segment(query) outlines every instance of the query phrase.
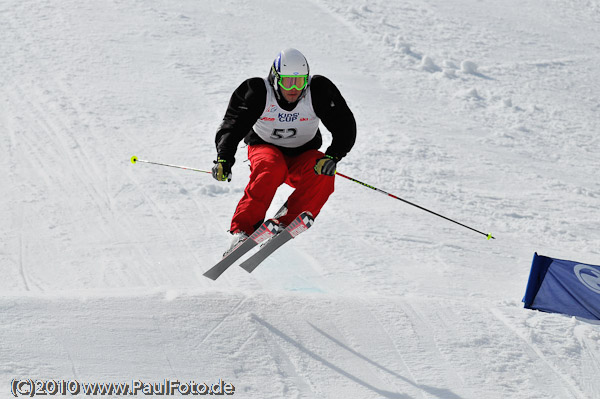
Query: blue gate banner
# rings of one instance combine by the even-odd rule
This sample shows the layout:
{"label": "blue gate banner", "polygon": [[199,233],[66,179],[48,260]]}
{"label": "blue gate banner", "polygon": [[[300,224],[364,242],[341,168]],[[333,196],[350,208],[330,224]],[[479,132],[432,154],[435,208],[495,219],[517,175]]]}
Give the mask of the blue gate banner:
{"label": "blue gate banner", "polygon": [[547,312],[560,313],[595,320],[600,320],[600,266],[581,263],[573,261],[556,259],[539,255],[535,252],[525,295],[523,299],[525,308],[534,309]]}

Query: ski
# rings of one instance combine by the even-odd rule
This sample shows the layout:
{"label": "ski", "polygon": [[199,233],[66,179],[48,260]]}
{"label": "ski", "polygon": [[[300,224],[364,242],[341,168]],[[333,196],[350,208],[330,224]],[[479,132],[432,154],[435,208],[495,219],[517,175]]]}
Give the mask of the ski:
{"label": "ski", "polygon": [[278,222],[273,219],[269,219],[262,224],[252,235],[238,246],[228,253],[225,254],[222,260],[203,274],[206,277],[215,280],[236,261],[257,245],[262,243],[273,237],[278,227]]}
{"label": "ski", "polygon": [[312,226],[314,219],[311,213],[306,211],[302,213],[294,219],[294,221],[282,231],[272,238],[254,254],[239,265],[250,274],[257,267],[269,256],[275,251],[287,242],[306,230]]}

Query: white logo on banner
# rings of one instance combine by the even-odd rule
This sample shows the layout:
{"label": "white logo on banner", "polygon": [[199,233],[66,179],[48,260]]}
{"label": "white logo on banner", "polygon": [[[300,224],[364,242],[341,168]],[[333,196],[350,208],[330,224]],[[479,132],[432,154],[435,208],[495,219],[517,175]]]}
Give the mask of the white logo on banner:
{"label": "white logo on banner", "polygon": [[600,271],[590,266],[581,264],[574,265],[574,272],[577,277],[581,283],[591,290],[599,294],[600,294]]}

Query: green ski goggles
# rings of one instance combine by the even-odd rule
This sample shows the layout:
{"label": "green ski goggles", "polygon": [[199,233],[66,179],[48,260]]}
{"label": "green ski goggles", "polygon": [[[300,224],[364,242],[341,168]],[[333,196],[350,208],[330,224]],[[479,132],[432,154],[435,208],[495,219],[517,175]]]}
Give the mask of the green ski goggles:
{"label": "green ski goggles", "polygon": [[308,82],[308,75],[279,75],[278,82],[279,86],[283,89],[287,91],[294,89],[303,90],[307,86]]}

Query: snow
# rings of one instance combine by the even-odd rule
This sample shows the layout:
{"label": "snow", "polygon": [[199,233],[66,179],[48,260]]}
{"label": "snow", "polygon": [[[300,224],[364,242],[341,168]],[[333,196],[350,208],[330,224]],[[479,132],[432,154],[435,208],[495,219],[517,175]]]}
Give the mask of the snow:
{"label": "snow", "polygon": [[[324,0],[285,4],[274,1],[110,1],[100,2],[11,0],[0,3],[0,156],[2,193],[0,202],[0,397],[10,397],[11,380],[19,378],[112,382],[177,380],[215,383],[222,380],[235,385],[235,398],[600,398],[600,326],[569,317],[524,310],[521,303],[533,253],[600,265],[599,213],[600,7],[597,1],[568,0],[438,1]],[[214,135],[232,91],[247,77],[265,75],[278,50],[296,46],[308,57],[312,71],[336,82],[356,116],[359,132],[355,149],[338,165],[338,171],[497,237],[492,240],[338,176],[336,190],[311,229],[278,251],[251,274],[234,266],[215,282],[201,276],[227,247],[229,220],[249,178],[244,148],[240,147],[231,183],[218,183],[207,174],[129,161],[131,157],[210,170],[214,156]],[[270,213],[275,212],[291,191],[285,186],[277,194]]]}

